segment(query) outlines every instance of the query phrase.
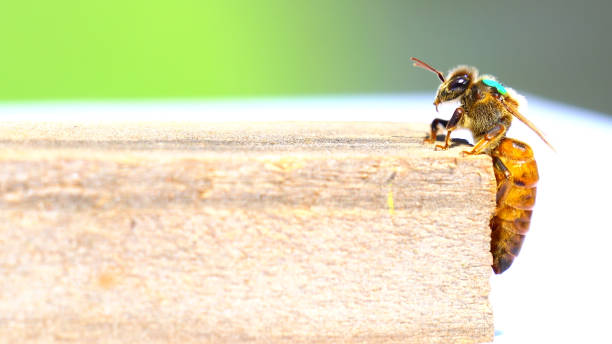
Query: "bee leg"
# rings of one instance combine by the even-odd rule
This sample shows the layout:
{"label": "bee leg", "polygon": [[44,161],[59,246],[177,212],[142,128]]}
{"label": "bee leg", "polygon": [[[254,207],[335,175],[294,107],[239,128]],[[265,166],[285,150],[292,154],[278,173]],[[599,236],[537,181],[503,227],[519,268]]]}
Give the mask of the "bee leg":
{"label": "bee leg", "polygon": [[440,125],[446,127],[449,121],[438,118],[437,118],[432,121],[431,126],[430,136],[429,137],[424,139],[424,143],[434,143],[436,140],[438,130]]}
{"label": "bee leg", "polygon": [[461,155],[474,155],[479,154],[492,143],[497,141],[501,136],[505,134],[507,127],[500,123],[495,126],[495,127],[485,134],[485,136],[478,141],[471,151],[463,151]]}
{"label": "bee leg", "polygon": [[446,124],[447,133],[445,138],[445,142],[444,146],[440,145],[436,145],[434,149],[437,150],[439,149],[444,150],[448,149],[450,146],[450,135],[452,131],[456,129],[458,124],[463,116],[464,112],[465,112],[463,108],[461,107],[457,107],[459,108],[456,108],[451,118]]}
{"label": "bee leg", "polygon": [[493,165],[495,169],[503,173],[504,179],[498,182],[498,187],[496,195],[496,204],[501,204],[505,199],[507,195],[510,190],[512,179],[512,175],[508,168],[507,168],[499,158],[495,157],[493,159]]}

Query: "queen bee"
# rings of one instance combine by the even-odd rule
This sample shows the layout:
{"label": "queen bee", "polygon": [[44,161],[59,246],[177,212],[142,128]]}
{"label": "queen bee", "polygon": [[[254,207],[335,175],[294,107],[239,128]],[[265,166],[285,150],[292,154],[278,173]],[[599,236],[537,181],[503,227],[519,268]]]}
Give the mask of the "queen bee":
{"label": "queen bee", "polygon": [[497,181],[496,208],[490,222],[491,232],[491,251],[493,258],[492,268],[497,275],[506,271],[519,253],[529,227],[536,194],[536,185],[539,179],[537,166],[531,149],[526,143],[505,136],[514,116],[534,130],[546,144],[550,145],[541,132],[526,118],[519,112],[520,96],[510,88],[506,88],[493,77],[488,75],[479,76],[475,67],[460,66],[450,71],[446,78],[439,71],[422,61],[413,57],[414,65],[436,73],[441,81],[434,103],[437,108],[440,103],[459,99],[460,104],[448,121],[437,118],[432,121],[430,135],[425,141],[431,143],[435,143],[438,130],[443,126],[447,130],[444,145],[435,144],[435,149],[449,149],[451,132],[458,128],[470,129],[475,143],[471,150],[461,152],[464,155],[486,154],[492,157],[494,173]]}

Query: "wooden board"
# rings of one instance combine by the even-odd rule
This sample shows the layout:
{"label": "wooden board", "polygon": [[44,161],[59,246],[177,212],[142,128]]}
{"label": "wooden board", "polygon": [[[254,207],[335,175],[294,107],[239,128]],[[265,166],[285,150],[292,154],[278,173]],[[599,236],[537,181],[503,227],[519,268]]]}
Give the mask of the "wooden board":
{"label": "wooden board", "polygon": [[495,185],[489,156],[460,157],[461,146],[442,152],[421,143],[426,127],[397,123],[286,123],[4,123],[0,125],[0,270],[5,281],[0,285],[0,342],[172,343],[267,342],[272,343],[329,342],[477,343],[493,340],[493,320],[488,300],[490,269],[488,221],[494,208]]}

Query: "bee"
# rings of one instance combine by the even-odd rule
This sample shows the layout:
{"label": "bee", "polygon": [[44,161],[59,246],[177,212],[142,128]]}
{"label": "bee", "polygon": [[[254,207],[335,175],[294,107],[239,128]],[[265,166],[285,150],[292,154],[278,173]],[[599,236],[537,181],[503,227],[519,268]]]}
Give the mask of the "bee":
{"label": "bee", "polygon": [[450,71],[446,79],[442,73],[419,59],[412,57],[414,65],[436,73],[441,82],[434,103],[437,111],[439,103],[458,99],[461,105],[457,107],[449,120],[445,120],[437,118],[432,121],[430,135],[424,142],[435,143],[439,126],[444,126],[446,130],[444,145],[435,145],[434,150],[449,148],[451,132],[460,127],[471,130],[475,144],[471,150],[461,152],[464,155],[486,154],[491,156],[497,185],[496,200],[496,208],[490,221],[491,235],[491,251],[493,258],[492,269],[497,274],[501,274],[510,267],[514,259],[519,253],[529,227],[536,195],[536,185],[539,179],[537,165],[531,148],[525,143],[505,136],[514,116],[526,124],[548,145],[553,149],[540,130],[519,112],[519,106],[523,98],[513,90],[505,87],[492,76],[488,75],[479,76],[477,69],[467,66],[460,66]]}

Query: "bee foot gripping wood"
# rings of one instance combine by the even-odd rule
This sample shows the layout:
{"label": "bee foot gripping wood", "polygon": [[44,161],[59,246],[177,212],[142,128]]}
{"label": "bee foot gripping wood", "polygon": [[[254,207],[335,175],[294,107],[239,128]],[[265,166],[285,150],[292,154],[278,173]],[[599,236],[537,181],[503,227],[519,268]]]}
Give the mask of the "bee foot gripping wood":
{"label": "bee foot gripping wood", "polygon": [[75,343],[222,343],[352,343],[477,343],[493,341],[493,320],[488,300],[491,257],[489,251],[489,219],[495,205],[495,182],[489,156],[458,158],[461,146],[437,153],[422,144],[424,128],[395,123],[183,123],[125,123],[108,125],[4,123],[0,127],[0,266],[4,282],[0,286],[0,341],[16,343],[70,342]]}

